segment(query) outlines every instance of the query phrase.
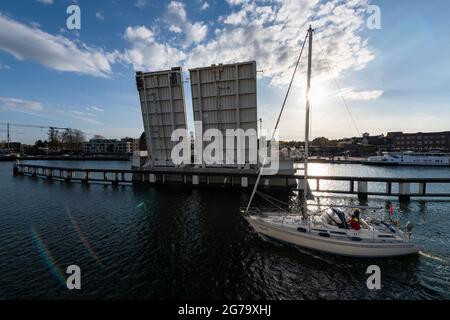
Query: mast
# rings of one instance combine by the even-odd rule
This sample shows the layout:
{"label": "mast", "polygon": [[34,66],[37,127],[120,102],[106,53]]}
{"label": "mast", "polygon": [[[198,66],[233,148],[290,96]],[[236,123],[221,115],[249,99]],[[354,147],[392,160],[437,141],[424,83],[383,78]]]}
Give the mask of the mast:
{"label": "mast", "polygon": [[313,30],[311,24],[308,30],[309,46],[308,56],[307,79],[306,104],[306,110],[305,133],[304,166],[304,190],[303,194],[304,198],[304,202],[303,213],[306,218],[307,213],[308,209],[307,207],[308,187],[308,163],[309,147],[310,115],[310,102],[311,84],[312,62],[312,52]]}
{"label": "mast", "polygon": [[10,125],[11,124],[7,123],[7,149],[9,153],[10,150]]}

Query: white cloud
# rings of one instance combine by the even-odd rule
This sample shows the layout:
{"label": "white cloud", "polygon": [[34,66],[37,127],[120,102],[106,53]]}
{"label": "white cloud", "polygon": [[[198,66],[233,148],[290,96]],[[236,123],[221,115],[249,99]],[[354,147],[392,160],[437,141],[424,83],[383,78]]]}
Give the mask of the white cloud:
{"label": "white cloud", "polygon": [[123,58],[134,66],[135,69],[147,69],[156,70],[173,66],[178,64],[185,59],[185,55],[182,51],[171,46],[165,43],[160,43],[156,41],[154,32],[144,26],[138,27],[128,27],[125,33],[125,39],[131,43],[132,47],[125,51]]}
{"label": "white cloud", "polygon": [[0,107],[1,107],[12,110],[22,112],[32,111],[39,112],[44,110],[44,107],[42,103],[34,101],[20,99],[16,98],[8,97],[0,97]]}
{"label": "white cloud", "polygon": [[249,1],[250,0],[226,0],[229,5],[231,6],[235,6],[243,4]]}
{"label": "white cloud", "polygon": [[144,26],[139,26],[141,27],[128,27],[126,30],[125,35],[125,39],[131,42],[136,41],[143,41],[152,43],[154,40],[155,35],[153,31]]}
{"label": "white cloud", "polygon": [[54,1],[52,0],[36,0],[39,2],[45,5],[49,5],[54,4]]}
{"label": "white cloud", "polygon": [[89,106],[91,107],[87,107],[86,110],[92,112],[103,112],[104,110],[104,109],[94,106]]}
{"label": "white cloud", "polygon": [[1,69],[5,70],[9,70],[10,68],[10,66],[8,65],[0,64],[0,70],[3,70]]}
{"label": "white cloud", "polygon": [[337,96],[341,96],[347,99],[352,100],[373,100],[377,99],[383,95],[384,91],[380,90],[364,91],[357,91],[352,87],[348,87],[350,88],[345,88],[341,90],[341,92],[337,94]]}
{"label": "white cloud", "polygon": [[102,20],[104,20],[104,16],[101,12],[97,12],[95,15],[97,19]]}
{"label": "white cloud", "polygon": [[101,125],[102,123],[97,120],[92,118],[88,115],[80,115],[74,112],[72,112],[71,117],[77,120],[93,125]]}
{"label": "white cloud", "polygon": [[165,21],[169,24],[173,25],[182,26],[187,20],[187,15],[185,10],[185,6],[183,3],[176,1],[171,1],[168,5],[167,9],[165,13]]}
{"label": "white cloud", "polygon": [[[363,4],[365,0],[357,0],[350,2],[336,0],[326,3],[329,8],[325,9],[319,0],[285,0],[267,5],[254,1],[229,1],[237,10],[222,18],[225,25],[217,29],[214,37],[203,43],[196,46],[189,51],[186,63],[189,66],[199,66],[222,62],[226,63],[250,60],[257,60],[258,68],[264,70],[263,76],[270,79],[272,85],[283,86],[287,84],[291,76],[293,65],[298,55],[308,27],[310,22],[316,30],[315,35],[320,41],[315,41],[314,78],[323,80],[330,78],[324,58],[319,48],[325,53],[337,76],[345,70],[358,69],[364,68],[374,57],[366,42],[361,37],[358,32],[364,27],[365,15]],[[306,53],[302,60],[300,73],[305,71]],[[296,81],[297,87],[305,81],[299,77]]]}
{"label": "white cloud", "polygon": [[68,115],[73,118],[89,124],[96,125],[102,124],[96,119],[96,113],[95,115],[96,110],[90,109],[91,107],[90,108],[86,108],[87,112],[82,111],[78,110],[73,110],[69,111]]}
{"label": "white cloud", "polygon": [[186,24],[185,29],[186,38],[184,46],[185,48],[193,43],[198,43],[202,41],[206,36],[207,35],[208,27],[200,22],[196,22],[192,24],[190,23]]}
{"label": "white cloud", "polygon": [[188,20],[184,4],[180,2],[176,1],[171,1],[168,5],[167,9],[164,15],[164,20],[169,27],[169,30],[175,33],[185,33],[185,39],[183,45],[184,48],[189,47],[190,45],[198,43],[205,39],[208,29],[207,25],[201,22],[197,22],[193,23]]}
{"label": "white cloud", "polygon": [[[243,1],[229,0],[229,4],[233,6],[233,12],[218,19],[223,24],[216,28],[214,34],[207,39],[208,28],[201,22],[190,22],[183,3],[175,1],[170,1],[163,19],[171,31],[177,33],[175,41],[158,41],[159,33],[146,27],[128,27],[126,37],[132,46],[126,53],[127,60],[137,67],[155,70],[180,64],[185,67],[198,67],[222,62],[227,63],[252,60],[257,61],[258,70],[265,70],[260,76],[269,79],[272,86],[283,87],[289,82],[295,62],[310,23],[315,28],[314,55],[313,63],[315,82],[319,83],[332,77],[339,77],[345,71],[363,69],[374,57],[367,41],[361,37],[360,32],[365,26],[365,6],[368,0],[354,0],[350,1],[334,0],[325,3],[319,0],[252,1]],[[379,96],[379,91],[354,93],[353,97],[364,98]],[[305,51],[300,67],[299,74],[305,74],[307,55]],[[296,87],[304,86],[304,77],[298,76],[295,82]],[[329,73],[327,60],[334,70],[333,76]],[[186,37],[185,41],[177,41],[182,34]]]}
{"label": "white cloud", "polygon": [[45,32],[39,29],[31,27],[15,21],[1,14],[0,15],[0,50],[4,51],[13,55],[17,60],[31,60],[53,69],[60,71],[65,71],[104,77],[111,74],[110,60],[112,56],[107,54],[100,50],[92,48],[82,43],[76,43],[60,35],[56,36]]}
{"label": "white cloud", "polygon": [[200,8],[200,10],[204,11],[202,10],[207,10],[210,6],[208,3],[208,2],[205,1]]}
{"label": "white cloud", "polygon": [[232,13],[225,18],[224,19],[224,23],[226,24],[237,25],[245,23],[247,18],[247,14],[245,10],[240,10],[242,11]]}
{"label": "white cloud", "polygon": [[90,117],[95,117],[95,114],[88,112],[84,112],[76,110],[73,110],[70,112],[76,115]]}
{"label": "white cloud", "polygon": [[134,4],[134,6],[139,8],[141,9],[147,6],[147,1],[145,0],[137,0]]}
{"label": "white cloud", "polygon": [[37,22],[31,22],[28,24],[34,28],[38,29],[42,26]]}

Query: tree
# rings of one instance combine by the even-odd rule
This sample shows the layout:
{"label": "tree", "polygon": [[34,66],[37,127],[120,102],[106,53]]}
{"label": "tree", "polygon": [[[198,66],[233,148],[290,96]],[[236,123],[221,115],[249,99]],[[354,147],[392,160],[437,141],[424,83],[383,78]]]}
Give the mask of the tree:
{"label": "tree", "polygon": [[48,144],[47,140],[43,141],[39,139],[39,140],[36,141],[34,145],[36,146],[34,147],[41,148],[45,148]]}
{"label": "tree", "polygon": [[49,145],[51,149],[55,150],[58,149],[59,143],[60,142],[59,138],[59,134],[58,130],[54,129],[55,128],[50,128],[48,132]]}
{"label": "tree", "polygon": [[328,146],[330,141],[327,138],[323,137],[318,137],[313,140],[312,143],[315,146],[326,147]]}
{"label": "tree", "polygon": [[76,151],[80,151],[82,146],[82,143],[86,141],[84,133],[82,131],[75,129],[69,128],[65,130],[60,134],[60,140],[63,145],[64,150]]}

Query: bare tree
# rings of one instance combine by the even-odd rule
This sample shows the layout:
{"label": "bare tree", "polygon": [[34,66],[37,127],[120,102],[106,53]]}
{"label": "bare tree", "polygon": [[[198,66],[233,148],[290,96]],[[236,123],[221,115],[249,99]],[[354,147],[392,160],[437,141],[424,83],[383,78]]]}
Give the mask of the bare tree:
{"label": "bare tree", "polygon": [[86,141],[84,133],[80,130],[69,128],[65,130],[60,134],[60,140],[63,145],[65,150],[69,150],[73,152],[76,151],[80,151],[82,146],[82,143]]}

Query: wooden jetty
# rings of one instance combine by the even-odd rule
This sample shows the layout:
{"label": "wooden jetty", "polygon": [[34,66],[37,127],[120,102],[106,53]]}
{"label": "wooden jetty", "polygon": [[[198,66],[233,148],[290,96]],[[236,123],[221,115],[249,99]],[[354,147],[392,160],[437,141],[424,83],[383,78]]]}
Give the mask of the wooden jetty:
{"label": "wooden jetty", "polygon": [[[29,164],[15,163],[12,170],[15,176],[23,175],[67,182],[78,182],[86,184],[93,183],[111,184],[117,186],[123,184],[166,184],[192,186],[225,186],[241,188],[248,188],[256,184],[257,172],[253,170],[240,170],[233,168],[196,168],[192,167],[182,168],[161,167],[143,170],[76,168],[46,166]],[[310,190],[319,193],[357,195],[361,199],[366,199],[370,196],[398,197],[402,201],[408,201],[413,197],[441,197],[446,198],[450,197],[450,192],[429,192],[428,185],[450,185],[450,178],[402,178],[380,177],[324,176],[308,176],[308,182],[315,182],[315,186]],[[303,176],[296,174],[276,174],[262,177],[260,182],[261,188],[272,189],[286,189],[303,192]],[[328,182],[325,186],[324,181],[330,181],[339,182],[347,187],[342,188],[330,187]],[[370,187],[374,184],[381,184],[385,186],[381,192],[379,186],[375,192]],[[417,192],[411,191],[417,188]]]}

